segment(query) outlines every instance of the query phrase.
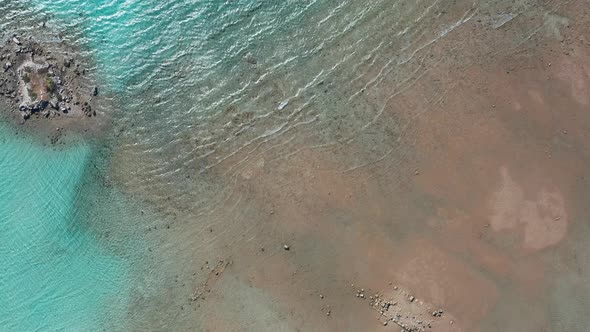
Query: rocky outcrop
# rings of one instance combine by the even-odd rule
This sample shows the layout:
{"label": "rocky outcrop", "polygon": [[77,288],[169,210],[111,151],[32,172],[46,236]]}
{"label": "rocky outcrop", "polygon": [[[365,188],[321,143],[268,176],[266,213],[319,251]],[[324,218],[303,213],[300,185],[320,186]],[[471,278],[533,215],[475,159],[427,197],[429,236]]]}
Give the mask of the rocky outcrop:
{"label": "rocky outcrop", "polygon": [[3,69],[0,73],[0,96],[9,99],[9,104],[15,105],[13,109],[21,113],[20,118],[24,120],[35,118],[41,119],[58,117],[66,115],[70,117],[90,117],[97,115],[91,104],[92,98],[98,95],[98,88],[91,85],[85,77],[86,71],[81,61],[76,61],[76,55],[66,52],[50,52],[40,43],[30,38],[24,38],[15,34],[0,46],[0,63]]}

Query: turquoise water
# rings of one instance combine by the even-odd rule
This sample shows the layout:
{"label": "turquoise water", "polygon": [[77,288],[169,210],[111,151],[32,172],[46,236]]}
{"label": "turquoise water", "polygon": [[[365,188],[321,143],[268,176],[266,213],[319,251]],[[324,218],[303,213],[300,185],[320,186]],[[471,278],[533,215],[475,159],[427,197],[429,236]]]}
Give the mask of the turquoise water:
{"label": "turquoise water", "polygon": [[9,128],[0,125],[0,169],[3,175],[0,179],[0,260],[2,267],[0,278],[0,291],[3,295],[0,299],[0,331],[51,331],[60,330],[79,331],[98,325],[106,311],[115,320],[117,316],[112,310],[118,308],[119,298],[126,290],[128,267],[125,261],[108,253],[82,224],[79,209],[82,178],[90,158],[90,147],[81,144],[59,151],[42,146],[30,139],[20,138]]}

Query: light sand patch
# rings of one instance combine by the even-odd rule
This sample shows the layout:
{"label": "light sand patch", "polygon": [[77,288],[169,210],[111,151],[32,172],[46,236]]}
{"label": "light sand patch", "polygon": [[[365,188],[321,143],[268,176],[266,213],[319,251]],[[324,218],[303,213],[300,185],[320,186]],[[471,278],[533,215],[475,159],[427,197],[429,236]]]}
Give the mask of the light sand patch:
{"label": "light sand patch", "polygon": [[565,82],[569,83],[571,91],[571,94],[574,100],[583,105],[590,105],[590,67],[588,64],[575,62],[567,58],[563,58],[558,65],[557,72],[558,78]]}
{"label": "light sand patch", "polygon": [[233,275],[228,275],[226,278],[222,279],[217,292],[210,302],[205,306],[206,310],[206,324],[210,331],[296,331],[285,318],[286,314],[279,311],[279,308],[273,299],[268,296],[263,290],[256,288],[241,280]]}
{"label": "light sand patch", "polygon": [[527,91],[532,100],[540,104],[544,104],[544,100],[542,95],[539,91],[531,89]]}
{"label": "light sand patch", "polygon": [[494,195],[492,202],[493,213],[490,219],[492,228],[497,231],[515,228],[520,225],[524,226],[523,247],[538,250],[555,245],[565,237],[568,223],[563,196],[559,191],[549,191],[543,188],[532,200],[525,198],[523,190],[510,176],[506,167],[501,167],[500,171],[502,178],[500,188]]}
{"label": "light sand patch", "polygon": [[491,225],[494,230],[499,231],[516,227],[519,221],[519,214],[524,197],[524,194],[520,187],[510,177],[506,168],[502,167],[500,171],[501,172],[502,180],[500,190],[497,191],[494,198],[494,213],[491,219]]}
{"label": "light sand patch", "polygon": [[482,274],[468,265],[457,257],[446,252],[443,248],[436,246],[428,240],[418,238],[407,245],[407,249],[403,253],[404,260],[396,262],[397,280],[405,288],[412,290],[416,297],[441,308],[446,311],[456,313],[455,325],[463,327],[466,332],[478,323],[491,309],[495,304],[499,296],[499,292],[494,282],[488,279]]}

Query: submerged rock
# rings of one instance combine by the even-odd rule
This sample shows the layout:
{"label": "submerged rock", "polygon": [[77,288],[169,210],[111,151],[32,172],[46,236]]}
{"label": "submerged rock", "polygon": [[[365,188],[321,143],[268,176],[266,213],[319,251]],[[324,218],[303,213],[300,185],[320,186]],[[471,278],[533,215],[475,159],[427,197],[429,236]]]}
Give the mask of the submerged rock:
{"label": "submerged rock", "polygon": [[289,100],[287,99],[279,103],[278,108],[278,110],[282,110],[289,104]]}

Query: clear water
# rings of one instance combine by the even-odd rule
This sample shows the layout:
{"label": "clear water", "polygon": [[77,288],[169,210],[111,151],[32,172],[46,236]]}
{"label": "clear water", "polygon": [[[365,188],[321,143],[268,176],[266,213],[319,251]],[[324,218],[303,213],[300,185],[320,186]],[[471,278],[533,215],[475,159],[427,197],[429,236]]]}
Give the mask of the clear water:
{"label": "clear water", "polygon": [[104,248],[89,230],[84,228],[83,217],[79,208],[84,200],[81,186],[91,155],[89,147],[81,144],[59,151],[48,149],[29,139],[15,137],[13,131],[0,125],[0,167],[3,175],[0,179],[0,260],[2,267],[0,278],[0,291],[3,295],[0,300],[0,329],[7,331],[85,330],[90,326],[98,326],[104,313],[116,319],[120,296],[125,293],[129,280],[127,263]]}
{"label": "clear water", "polygon": [[[10,128],[0,126],[0,223],[2,230],[0,237],[0,331],[65,331],[119,330],[142,319],[129,310],[141,298],[149,298],[180,272],[190,273],[162,257],[193,262],[192,257],[201,251],[201,231],[176,233],[177,243],[148,236],[146,230],[166,226],[169,220],[186,223],[217,208],[232,191],[239,170],[256,161],[257,154],[277,149],[277,159],[304,147],[312,149],[342,149],[341,172],[372,163],[397,150],[408,125],[380,115],[390,98],[413,84],[433,66],[454,66],[435,57],[431,46],[455,29],[491,8],[490,1],[359,1],[155,0],[11,0],[0,3],[6,19],[0,23],[3,32],[14,29],[27,34],[47,16],[49,29],[68,31],[65,36],[71,43],[79,45],[93,66],[92,73],[99,81],[101,94],[116,107],[107,110],[115,121],[103,142],[81,143],[59,150],[47,149],[31,139],[16,138]],[[527,10],[526,2],[493,1],[496,9],[520,14]],[[230,223],[220,241],[241,233],[247,225]],[[178,322],[171,316],[161,321],[160,329],[168,330]],[[147,202],[161,217],[149,216],[142,206]]]}

